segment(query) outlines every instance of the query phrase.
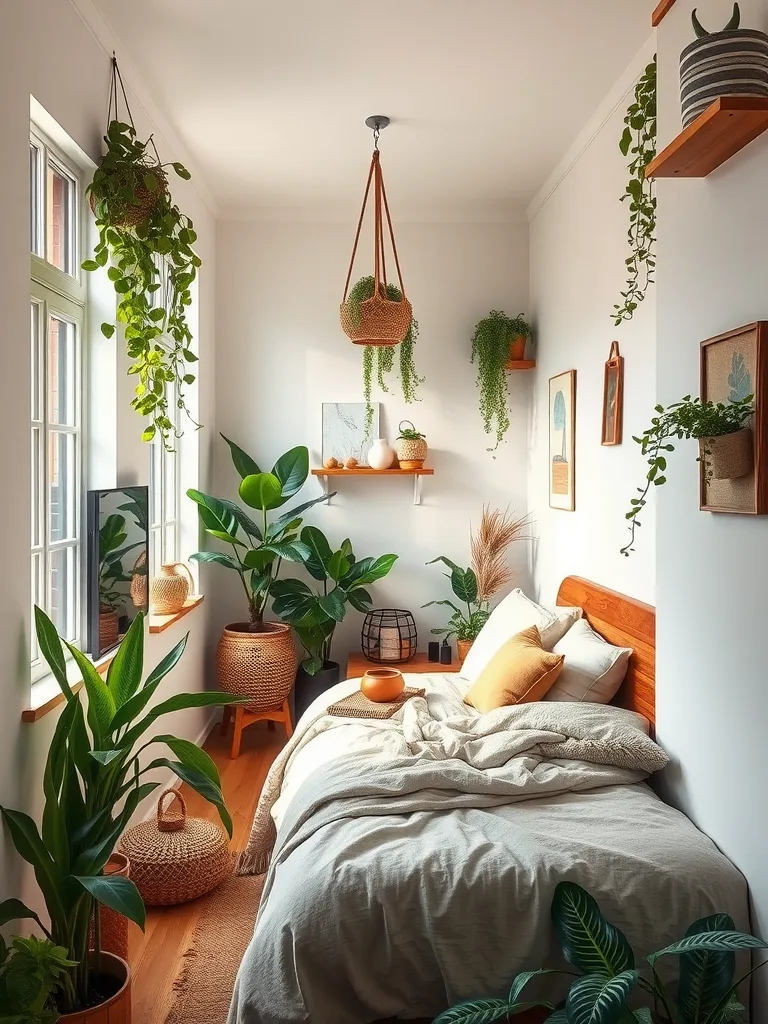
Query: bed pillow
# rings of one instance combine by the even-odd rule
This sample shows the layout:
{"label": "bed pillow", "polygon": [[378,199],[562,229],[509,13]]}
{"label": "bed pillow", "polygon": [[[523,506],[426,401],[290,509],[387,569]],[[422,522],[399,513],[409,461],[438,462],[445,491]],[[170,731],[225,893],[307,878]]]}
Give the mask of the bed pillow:
{"label": "bed pillow", "polygon": [[465,697],[465,702],[483,714],[504,706],[539,701],[554,684],[563,667],[564,655],[544,651],[541,644],[541,637],[537,626],[532,626],[506,641],[483,669]]}
{"label": "bed pillow", "polygon": [[581,701],[603,704],[609,703],[618,691],[625,677],[632,649],[613,646],[590,627],[586,620],[582,619],[575,623],[554,647],[554,653],[563,655],[565,659],[564,668],[554,687],[547,694],[545,699],[555,701]]}
{"label": "bed pillow", "polygon": [[560,607],[550,610],[529,599],[520,589],[515,589],[494,609],[471,648],[460,671],[461,677],[474,682],[504,643],[516,634],[534,625],[539,629],[543,648],[549,652],[581,615],[581,608]]}

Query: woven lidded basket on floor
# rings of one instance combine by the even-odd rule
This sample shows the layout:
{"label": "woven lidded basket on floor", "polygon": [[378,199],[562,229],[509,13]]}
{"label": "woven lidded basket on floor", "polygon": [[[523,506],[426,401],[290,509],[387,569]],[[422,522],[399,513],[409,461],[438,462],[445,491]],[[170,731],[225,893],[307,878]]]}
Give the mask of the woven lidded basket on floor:
{"label": "woven lidded basket on floor", "polygon": [[[120,842],[120,851],[130,859],[130,878],[136,885],[145,903],[151,906],[172,905],[192,900],[212,890],[231,873],[232,865],[227,836],[223,829],[215,823],[201,819],[187,817],[185,801],[176,789],[168,789],[159,798],[156,819],[140,823],[125,832]],[[180,805],[178,811],[165,807],[168,796],[176,799]]]}

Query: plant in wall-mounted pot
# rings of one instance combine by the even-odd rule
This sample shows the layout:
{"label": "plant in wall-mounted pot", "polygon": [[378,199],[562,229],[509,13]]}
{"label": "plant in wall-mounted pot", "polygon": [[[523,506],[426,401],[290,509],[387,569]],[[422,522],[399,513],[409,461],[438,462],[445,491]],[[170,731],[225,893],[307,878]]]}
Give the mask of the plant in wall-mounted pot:
{"label": "plant in wall-mounted pot", "polygon": [[300,717],[313,700],[339,681],[340,665],[331,660],[331,651],[336,628],[345,618],[349,605],[361,612],[370,611],[372,599],[367,587],[388,575],[398,557],[395,553],[357,560],[350,540],[346,539],[338,550],[333,551],[325,535],[317,527],[308,526],[301,529],[300,540],[310,553],[303,562],[311,577],[321,585],[321,589],[313,589],[301,580],[276,580],[271,589],[274,596],[273,612],[280,618],[293,626],[306,653],[296,675],[296,717]]}
{"label": "plant in wall-mounted pot", "polygon": [[699,460],[703,465],[703,471],[707,479],[736,479],[748,474],[753,469],[753,446],[752,431],[748,421],[754,411],[753,395],[734,402],[716,403],[689,396],[666,407],[657,405],[650,427],[640,436],[632,439],[641,446],[642,453],[647,459],[649,468],[644,486],[637,489],[639,497],[631,499],[631,507],[625,518],[629,520],[630,540],[620,551],[627,557],[634,549],[635,533],[651,487],[666,484],[667,454],[675,449],[672,440],[697,439],[699,443]]}
{"label": "plant in wall-mounted pot", "polygon": [[510,426],[506,367],[509,363],[524,358],[526,341],[531,335],[531,328],[521,315],[512,319],[501,311],[493,310],[476,325],[472,339],[472,351],[471,362],[477,364],[477,386],[480,393],[479,405],[485,431],[488,435],[495,435],[495,444],[491,450],[495,450],[504,438]]}
{"label": "plant in wall-mounted pot", "polygon": [[405,420],[399,424],[399,434],[395,442],[395,449],[401,470],[422,469],[428,453],[428,447],[425,435],[416,430],[414,425],[411,421]]}

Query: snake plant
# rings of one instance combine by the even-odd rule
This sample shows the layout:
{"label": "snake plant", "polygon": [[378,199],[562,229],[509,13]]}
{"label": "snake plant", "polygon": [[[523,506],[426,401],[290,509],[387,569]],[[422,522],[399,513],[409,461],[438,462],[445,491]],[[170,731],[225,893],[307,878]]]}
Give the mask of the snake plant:
{"label": "snake plant", "polygon": [[[739,4],[734,2],[732,17],[721,32],[723,32],[739,30],[741,18]],[[712,34],[702,26],[697,16],[697,9],[692,10],[692,22],[697,38],[704,38]]]}

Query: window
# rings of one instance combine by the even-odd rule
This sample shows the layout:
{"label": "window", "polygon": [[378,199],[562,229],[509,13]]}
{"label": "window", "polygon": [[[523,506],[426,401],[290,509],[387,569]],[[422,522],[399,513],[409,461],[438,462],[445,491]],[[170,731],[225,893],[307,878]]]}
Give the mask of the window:
{"label": "window", "polygon": [[[47,610],[61,635],[76,645],[81,637],[81,501],[83,481],[82,426],[82,375],[85,290],[79,276],[79,246],[80,184],[77,174],[35,129],[30,139],[30,224],[31,280],[30,329],[31,357],[31,601]],[[46,671],[33,636],[32,665],[34,678]]]}
{"label": "window", "polygon": [[[150,527],[150,550],[152,574],[157,574],[161,564],[179,561],[179,543],[180,476],[178,450],[170,451],[166,450],[160,439],[156,438],[151,442],[150,485],[151,518]],[[175,395],[169,395],[169,416],[178,430],[179,424],[179,412]],[[176,441],[176,450],[180,442]]]}

